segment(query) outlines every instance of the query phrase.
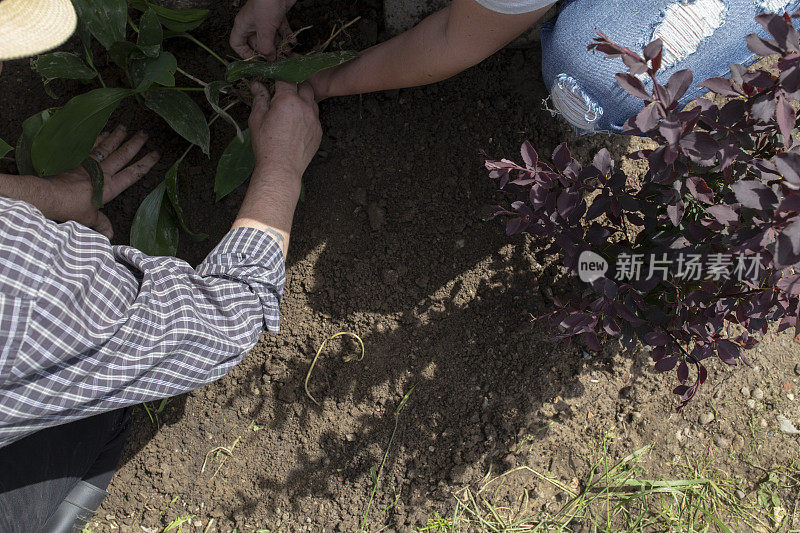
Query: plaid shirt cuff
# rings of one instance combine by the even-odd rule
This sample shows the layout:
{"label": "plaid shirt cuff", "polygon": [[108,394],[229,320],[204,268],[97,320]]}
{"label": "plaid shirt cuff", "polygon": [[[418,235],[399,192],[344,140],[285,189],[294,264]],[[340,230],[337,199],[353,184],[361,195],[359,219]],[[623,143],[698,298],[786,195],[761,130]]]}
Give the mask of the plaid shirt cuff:
{"label": "plaid shirt cuff", "polygon": [[261,302],[265,329],[273,333],[279,333],[279,307],[282,296],[282,291],[285,281],[285,259],[277,242],[267,233],[257,229],[240,227],[229,231],[195,271],[202,277],[217,277],[245,283]]}

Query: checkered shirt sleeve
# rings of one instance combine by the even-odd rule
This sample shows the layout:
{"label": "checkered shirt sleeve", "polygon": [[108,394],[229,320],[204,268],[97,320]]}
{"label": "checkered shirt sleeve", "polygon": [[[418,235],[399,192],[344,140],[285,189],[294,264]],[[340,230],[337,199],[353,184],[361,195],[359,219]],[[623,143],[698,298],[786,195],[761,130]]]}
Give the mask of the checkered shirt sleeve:
{"label": "checkered shirt sleeve", "polygon": [[283,253],[268,233],[247,227],[231,230],[196,269],[174,257],[150,257],[129,246],[112,246],[105,237],[74,222],[58,224],[47,219],[29,204],[0,197],[0,448],[39,429],[129,405],[180,394],[216,380],[238,363],[256,343],[263,329],[278,332],[278,310],[285,278]]}

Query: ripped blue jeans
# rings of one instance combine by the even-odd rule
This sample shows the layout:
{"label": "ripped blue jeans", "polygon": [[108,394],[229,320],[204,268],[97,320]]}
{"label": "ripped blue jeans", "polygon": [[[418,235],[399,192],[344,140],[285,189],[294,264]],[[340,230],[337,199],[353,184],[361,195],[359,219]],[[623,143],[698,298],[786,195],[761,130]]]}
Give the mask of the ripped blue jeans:
{"label": "ripped blue jeans", "polygon": [[754,32],[765,38],[771,37],[754,19],[756,15],[767,12],[792,13],[800,7],[800,0],[568,0],[555,19],[549,21],[542,27],[543,75],[556,111],[578,130],[589,133],[596,132],[619,133],[626,120],[642,109],[642,101],[631,96],[617,85],[614,74],[628,71],[619,58],[608,58],[603,53],[587,51],[586,47],[596,35],[595,27],[617,43],[640,53],[646,44],[660,36],[663,43],[663,62],[657,78],[663,83],[676,71],[688,68],[694,72],[694,83],[681,100],[681,105],[702,96],[707,90],[695,84],[711,77],[728,76],[730,63],[750,65],[758,58],[746,47],[745,36]]}

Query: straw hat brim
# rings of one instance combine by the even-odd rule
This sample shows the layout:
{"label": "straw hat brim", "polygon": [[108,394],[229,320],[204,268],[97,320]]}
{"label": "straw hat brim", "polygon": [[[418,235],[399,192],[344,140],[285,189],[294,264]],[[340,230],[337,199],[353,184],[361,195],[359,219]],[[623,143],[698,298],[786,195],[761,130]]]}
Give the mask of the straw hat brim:
{"label": "straw hat brim", "polygon": [[76,29],[77,16],[70,0],[0,0],[0,61],[31,56],[50,50],[64,43]]}

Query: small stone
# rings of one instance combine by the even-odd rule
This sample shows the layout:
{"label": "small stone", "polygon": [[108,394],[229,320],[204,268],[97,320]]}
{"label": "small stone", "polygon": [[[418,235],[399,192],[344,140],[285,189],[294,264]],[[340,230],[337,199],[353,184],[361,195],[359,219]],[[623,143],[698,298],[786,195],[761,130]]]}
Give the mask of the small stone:
{"label": "small stone", "polygon": [[715,444],[719,447],[725,449],[730,448],[731,444],[729,440],[724,437],[720,436],[716,436],[714,440]]}
{"label": "small stone", "polygon": [[787,399],[790,401],[794,401],[795,399],[795,395],[792,393],[788,393],[787,395]]}
{"label": "small stone", "polygon": [[385,211],[374,202],[369,205],[368,210],[368,215],[370,227],[374,230],[378,230],[384,225],[385,221]]}
{"label": "small stone", "polygon": [[457,249],[461,249],[465,247],[465,239],[464,238],[456,240],[455,245],[455,246]]}
{"label": "small stone", "polygon": [[345,437],[348,442],[353,442],[356,440],[356,436],[352,433],[348,433]]}
{"label": "small stone", "polygon": [[762,418],[759,421],[759,425],[764,428],[768,427],[768,423],[767,423],[766,419]]}
{"label": "small stone", "polygon": [[740,451],[743,449],[745,445],[745,441],[743,436],[739,435],[738,435],[733,438],[732,446],[735,451]]}
{"label": "small stone", "polygon": [[756,407],[756,402],[754,399],[750,398],[751,399],[746,400],[746,406],[751,409],[755,409]]}
{"label": "small stone", "polygon": [[750,387],[744,386],[740,389],[741,394],[746,397],[749,397],[751,392],[749,388]]}
{"label": "small stone", "polygon": [[751,397],[759,401],[764,399],[764,394],[763,390],[757,387],[752,390]]}
{"label": "small stone", "polygon": [[194,527],[199,528],[203,526],[203,522],[200,520],[194,520],[193,523]]}
{"label": "small stone", "polygon": [[512,468],[516,466],[516,457],[514,454],[510,453],[504,457],[503,462],[507,468]]}
{"label": "small stone", "polygon": [[743,500],[746,496],[744,492],[740,489],[736,489],[735,491],[735,495],[736,495],[738,499]]}
{"label": "small stone", "polygon": [[795,435],[799,435],[800,432],[791,421],[782,415],[778,415],[777,419],[779,426],[780,431],[786,434]]}
{"label": "small stone", "polygon": [[475,474],[475,468],[471,465],[462,464],[456,466],[451,470],[450,475],[451,480],[455,483],[462,484],[466,484],[471,481]]}
{"label": "small stone", "polygon": [[706,425],[713,421],[715,417],[713,413],[704,413],[700,415],[698,420],[701,425]]}

